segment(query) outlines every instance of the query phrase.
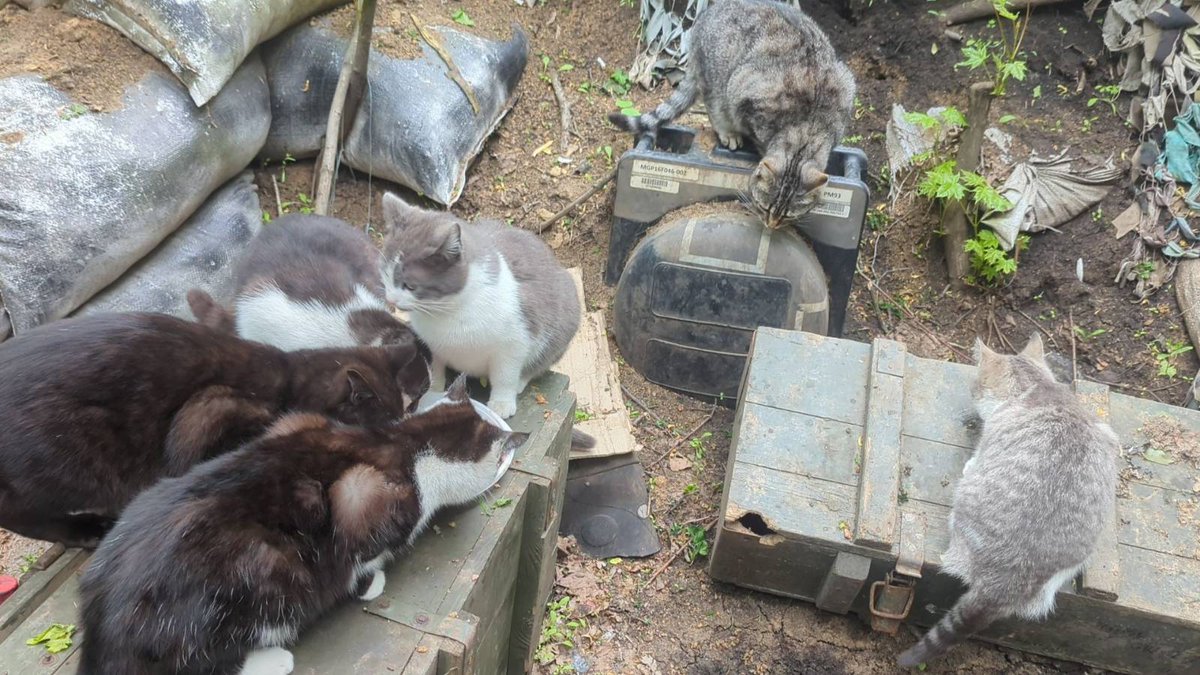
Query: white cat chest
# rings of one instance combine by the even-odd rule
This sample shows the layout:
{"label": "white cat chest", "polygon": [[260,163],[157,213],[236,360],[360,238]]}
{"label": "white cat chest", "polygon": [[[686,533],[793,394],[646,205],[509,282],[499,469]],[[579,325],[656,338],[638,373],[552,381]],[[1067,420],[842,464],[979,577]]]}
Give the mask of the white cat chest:
{"label": "white cat chest", "polygon": [[[749,588],[807,600],[828,611],[857,613],[879,630],[892,633],[904,620],[924,626],[935,623],[963,591],[957,580],[938,574],[953,488],[973,445],[972,431],[963,423],[972,407],[969,390],[973,367],[913,357],[898,343],[882,339],[868,344],[764,327],[755,333],[736,416],[719,527],[709,569],[712,577]],[[980,634],[980,639],[1061,659],[1082,662],[1124,673],[1200,673],[1200,469],[1186,459],[1184,449],[1200,447],[1200,412],[1113,393],[1101,385],[1080,381],[1076,389],[1118,433],[1123,447],[1116,516],[1090,567],[1059,594],[1056,613],[1044,624],[1004,620]]]}

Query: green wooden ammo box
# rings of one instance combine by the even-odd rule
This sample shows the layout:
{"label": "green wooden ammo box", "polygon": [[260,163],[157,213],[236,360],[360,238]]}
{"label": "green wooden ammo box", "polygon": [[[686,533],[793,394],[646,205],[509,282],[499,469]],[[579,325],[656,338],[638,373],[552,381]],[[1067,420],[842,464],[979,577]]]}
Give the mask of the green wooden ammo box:
{"label": "green wooden ammo box", "polygon": [[[856,612],[880,631],[895,632],[902,617],[923,627],[935,623],[964,590],[956,580],[938,574],[953,490],[973,444],[964,420],[972,405],[968,388],[974,367],[913,357],[897,342],[882,340],[867,344],[763,327],[755,335],[735,421],[720,521],[710,565],[712,577],[749,588],[811,601],[830,612]],[[1200,471],[1171,450],[1200,447],[1200,413],[1109,392],[1106,386],[1080,381],[1076,391],[1108,421],[1122,440],[1121,477],[1116,516],[1091,565],[1059,595],[1056,613],[1044,623],[1006,621],[991,626],[979,638],[1030,652],[1130,673],[1200,673]]]}
{"label": "green wooden ammo box", "polygon": [[[413,549],[389,567],[384,595],[369,603],[348,602],[303,633],[295,649],[295,673],[327,674],[338,673],[425,675],[527,673],[539,635],[545,604],[554,579],[556,547],[575,401],[565,376],[553,372],[537,380],[519,401],[518,414],[508,422],[516,430],[532,434],[488,501],[513,500],[504,508],[473,505],[444,513],[433,521],[437,526],[419,537]],[[14,595],[0,607],[0,675],[67,674],[76,673],[78,638],[69,650],[53,655],[24,643],[54,622],[78,624],[77,583],[87,558],[83,552],[71,549],[45,570],[28,576]]]}

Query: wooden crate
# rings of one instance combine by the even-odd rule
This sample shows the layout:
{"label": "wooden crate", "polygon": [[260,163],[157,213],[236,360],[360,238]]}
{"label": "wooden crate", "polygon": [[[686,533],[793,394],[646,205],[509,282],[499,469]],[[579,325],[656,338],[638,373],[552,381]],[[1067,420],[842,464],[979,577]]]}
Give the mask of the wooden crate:
{"label": "wooden crate", "polygon": [[[520,399],[517,415],[508,421],[514,429],[532,434],[488,501],[512,499],[508,506],[495,508],[473,505],[444,513],[435,519],[436,529],[421,536],[412,550],[389,567],[384,594],[372,602],[348,602],[304,632],[295,650],[296,673],[401,673],[411,675],[527,673],[539,635],[545,604],[553,582],[557,531],[560,518],[575,400],[565,376],[552,373],[536,381]],[[88,556],[72,549],[45,571],[31,575],[0,609],[0,675],[67,674],[77,672],[79,640],[68,650],[53,656],[24,642],[53,623],[78,623],[77,586]]]}
{"label": "wooden crate", "polygon": [[[916,583],[909,622],[934,624],[964,590],[959,582],[937,572],[947,541],[946,521],[955,485],[972,448],[972,437],[964,422],[972,406],[968,387],[974,368],[909,356],[901,344],[883,339],[867,344],[790,331],[760,328],[756,334],[735,421],[719,527],[710,564],[712,577],[762,591],[809,600],[826,610],[872,618],[868,600],[873,586],[892,574],[897,586]],[[1165,466],[1140,457],[1152,425],[1180,423],[1190,435],[1200,432],[1200,413],[1114,393],[1101,385],[1079,381],[1076,391],[1112,425],[1125,447],[1117,514],[1092,563],[1075,583],[1059,593],[1056,613],[1046,622],[1003,621],[982,632],[981,639],[1040,654],[1130,673],[1200,673],[1200,520],[1200,471],[1181,460]],[[874,616],[876,628],[894,631],[898,622]],[[884,582],[878,589],[887,596],[894,592]],[[904,605],[903,588],[894,595]]]}

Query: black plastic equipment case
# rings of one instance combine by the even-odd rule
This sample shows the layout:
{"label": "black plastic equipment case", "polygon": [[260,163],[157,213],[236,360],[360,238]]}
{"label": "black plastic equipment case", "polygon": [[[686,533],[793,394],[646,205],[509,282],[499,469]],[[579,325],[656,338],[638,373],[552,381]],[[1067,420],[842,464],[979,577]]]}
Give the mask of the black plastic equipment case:
{"label": "black plastic equipment case", "polygon": [[615,337],[625,359],[647,379],[681,392],[735,402],[752,331],[759,326],[799,329],[835,336],[841,336],[870,192],[863,181],[868,166],[861,150],[836,147],[826,169],[830,177],[817,207],[792,227],[770,232],[755,217],[735,205],[694,217],[672,217],[675,211],[694,204],[738,200],[760,158],[754,152],[698,147],[696,130],[672,125],[660,130],[654,149],[646,136],[618,162],[617,187],[605,282],[617,285]]}

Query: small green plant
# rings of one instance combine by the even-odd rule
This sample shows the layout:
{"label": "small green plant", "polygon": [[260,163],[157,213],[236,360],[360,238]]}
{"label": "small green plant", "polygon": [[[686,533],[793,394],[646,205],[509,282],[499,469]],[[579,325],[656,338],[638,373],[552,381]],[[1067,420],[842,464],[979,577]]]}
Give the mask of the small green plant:
{"label": "small green plant", "polygon": [[1142,280],[1149,280],[1154,272],[1155,266],[1153,262],[1148,261],[1144,261],[1139,263],[1135,266],[1134,270],[1138,278]]}
{"label": "small green plant", "polygon": [[302,214],[312,214],[314,210],[314,203],[311,197],[304,193],[300,193],[296,196],[299,203],[299,212]]}
{"label": "small green plant", "polygon": [[709,553],[709,543],[707,537],[707,529],[698,525],[688,525],[684,529],[687,539],[686,548],[684,552],[684,558],[688,563],[692,563],[699,557],[706,557]]}
{"label": "small green plant", "polygon": [[969,256],[973,272],[968,282],[994,286],[1010,277],[1017,271],[1017,255],[1028,246],[1028,235],[1019,236],[1014,254],[1010,256],[1003,248],[997,236],[981,225],[982,220],[992,213],[1004,211],[1012,208],[1012,204],[980,175],[974,172],[958,170],[955,160],[945,160],[933,168],[926,170],[918,186],[918,193],[941,204],[944,219],[946,205],[954,200],[960,203],[974,229],[974,236],[965,242],[964,249]]}
{"label": "small green plant", "polygon": [[[547,609],[539,639],[539,643],[533,658],[543,666],[551,664],[557,658],[559,646],[569,650],[574,649],[577,632],[588,627],[584,618],[574,618],[568,595],[547,603]],[[557,670],[553,672],[573,672],[574,668],[567,664],[567,670]]]}
{"label": "small green plant", "polygon": [[577,88],[578,91],[582,93],[590,93],[592,90],[592,86],[593,86],[591,82],[585,81],[580,84]]}
{"label": "small green plant", "polygon": [[40,556],[31,553],[23,556],[22,561],[19,566],[19,572],[23,575],[29,572]]}
{"label": "small green plant", "polygon": [[1116,102],[1120,95],[1122,89],[1117,85],[1103,85],[1094,88],[1096,95],[1090,98],[1087,102],[1087,107],[1091,108],[1101,103],[1108,104],[1114,115],[1119,115]]}
{"label": "small green plant", "polygon": [[1085,117],[1081,122],[1081,131],[1084,133],[1090,133],[1094,124],[1099,120],[1099,116],[1093,116],[1091,117]]}
{"label": "small green plant", "polygon": [[609,82],[603,86],[612,96],[621,97],[627,95],[631,88],[632,82],[626,72],[619,68],[610,73]]}
{"label": "small green plant", "polygon": [[489,503],[485,501],[481,503],[481,511],[484,515],[489,517],[494,514],[497,509],[507,507],[511,505],[513,501],[511,498],[501,498]]}
{"label": "small green plant", "polygon": [[1192,346],[1182,342],[1172,342],[1168,340],[1159,340],[1150,344],[1151,351],[1158,365],[1158,377],[1174,378],[1179,374],[1175,362],[1179,356],[1193,350]]}
{"label": "small green plant", "polygon": [[860,135],[852,135],[843,137],[842,142],[845,145],[857,145],[863,141],[863,136],[859,134]]}
{"label": "small green plant", "polygon": [[289,153],[285,153],[284,157],[281,161],[281,171],[278,179],[279,183],[286,183],[287,177],[287,166],[295,162],[296,158]]}
{"label": "small green plant", "polygon": [[881,205],[867,212],[866,219],[866,223],[872,231],[879,231],[888,225],[891,220],[890,215],[887,213],[885,205]]}
{"label": "small green plant", "polygon": [[983,70],[994,83],[993,96],[1004,96],[1008,80],[1024,81],[1028,72],[1026,54],[1020,49],[1029,23],[1028,15],[1023,19],[1016,13],[1009,10],[1005,0],[993,0],[993,8],[997,18],[988,25],[998,30],[999,39],[971,38],[962,49],[963,59],[954,68],[966,68],[970,70]]}
{"label": "small green plant", "polygon": [[272,218],[269,212],[264,210],[262,213],[262,219],[263,223],[271,223]]}
{"label": "small green plant", "polygon": [[74,103],[58,109],[58,115],[62,120],[69,120],[79,117],[88,113],[88,107],[78,103]]}
{"label": "small green plant", "polygon": [[467,27],[474,27],[475,23],[469,16],[465,10],[459,9],[451,13],[451,18],[454,22]]}
{"label": "small green plant", "polygon": [[635,4],[635,0],[619,0],[619,5],[622,7],[633,7]]}
{"label": "small green plant", "polygon": [[684,487],[683,491],[683,495],[685,496],[693,494],[697,492],[699,488],[695,483],[689,483]]}
{"label": "small green plant", "polygon": [[594,418],[594,415],[589,411],[583,408],[578,408],[574,414],[575,422],[585,422],[590,420]]}
{"label": "small green plant", "polygon": [[617,99],[616,104],[620,110],[621,113],[626,116],[635,117],[639,116],[641,113],[631,100],[623,99]]}
{"label": "small green plant", "polygon": [[702,461],[705,457],[707,450],[706,441],[712,436],[711,432],[705,432],[697,437],[690,440],[688,445],[694,450],[694,456],[697,461]]}
{"label": "small green plant", "polygon": [[1108,330],[1101,328],[1089,330],[1080,326],[1075,326],[1074,329],[1075,335],[1083,342],[1087,342],[1108,332]]}

